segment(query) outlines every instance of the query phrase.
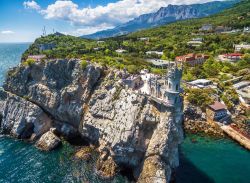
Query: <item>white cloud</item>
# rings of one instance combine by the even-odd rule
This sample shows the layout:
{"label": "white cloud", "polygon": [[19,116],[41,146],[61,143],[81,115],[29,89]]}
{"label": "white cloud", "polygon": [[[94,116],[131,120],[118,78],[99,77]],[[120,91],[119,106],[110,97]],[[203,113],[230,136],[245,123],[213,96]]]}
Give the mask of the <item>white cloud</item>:
{"label": "white cloud", "polygon": [[[55,3],[48,5],[48,7],[44,9],[40,10],[40,6],[34,1],[29,2],[29,7],[33,7],[47,19],[57,19],[64,20],[68,21],[74,25],[80,26],[84,28],[78,29],[84,32],[92,33],[96,31],[114,27],[120,24],[128,21],[143,14],[149,13],[157,11],[161,7],[165,7],[170,4],[185,4],[202,3],[207,2],[213,0],[121,0],[114,3],[110,3],[104,6],[98,6],[93,8],[89,7],[85,8],[79,8],[79,6],[70,0],[57,0]],[[23,6],[28,6],[28,2]]]}
{"label": "white cloud", "polygon": [[86,26],[82,27],[84,28],[79,28],[75,31],[69,34],[73,35],[78,36],[86,35],[99,31],[113,28],[113,26],[106,25],[105,23],[100,25]]}
{"label": "white cloud", "polygon": [[5,31],[1,31],[1,34],[14,34],[14,31],[8,30],[3,30]]}
{"label": "white cloud", "polygon": [[42,8],[33,0],[31,1],[25,1],[23,4],[26,9],[30,9],[39,10]]}

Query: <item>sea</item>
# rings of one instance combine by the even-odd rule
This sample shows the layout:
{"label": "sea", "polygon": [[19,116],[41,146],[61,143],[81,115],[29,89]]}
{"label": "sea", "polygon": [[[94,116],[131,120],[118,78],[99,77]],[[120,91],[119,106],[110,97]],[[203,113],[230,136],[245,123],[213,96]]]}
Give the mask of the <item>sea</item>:
{"label": "sea", "polygon": [[[99,178],[95,172],[95,163],[97,154],[93,154],[93,158],[89,161],[79,160],[74,160],[74,154],[78,147],[71,145],[63,141],[63,146],[57,150],[50,152],[42,152],[29,143],[24,141],[18,140],[5,136],[0,136],[0,183],[79,183],[126,183],[130,182],[125,176],[118,174],[113,180],[104,180]],[[183,143],[180,147],[180,166],[177,170],[175,175],[176,179],[175,183],[250,183],[250,152],[246,150],[230,139],[217,139],[196,135],[187,134]],[[0,86],[2,85],[8,69],[19,64],[22,53],[30,46],[26,43],[20,43],[16,44],[0,44]]]}

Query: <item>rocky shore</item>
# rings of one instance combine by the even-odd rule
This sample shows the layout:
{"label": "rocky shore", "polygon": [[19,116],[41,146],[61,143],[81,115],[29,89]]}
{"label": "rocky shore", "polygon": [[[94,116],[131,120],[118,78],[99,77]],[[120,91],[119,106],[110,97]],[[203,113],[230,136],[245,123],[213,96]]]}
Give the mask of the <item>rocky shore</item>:
{"label": "rocky shore", "polygon": [[193,134],[202,134],[207,135],[213,137],[225,137],[225,134],[223,132],[219,127],[213,126],[205,121],[194,121],[190,120],[188,121],[184,121],[184,128],[185,132]]}
{"label": "rocky shore", "polygon": [[[11,135],[17,138],[24,139],[28,139],[41,149],[46,150],[52,150],[61,144],[60,140],[63,138],[67,140],[76,139],[85,140],[97,146],[100,156],[97,165],[98,172],[105,177],[112,177],[120,170],[128,168],[137,182],[169,182],[174,169],[179,165],[178,146],[183,141],[183,132],[182,128],[183,112],[174,108],[153,102],[148,96],[140,94],[132,90],[125,87],[121,82],[124,77],[128,77],[123,71],[108,69],[95,64],[88,64],[87,68],[82,68],[79,60],[55,60],[53,61],[37,62],[29,66],[21,65],[10,70],[3,87],[5,89],[0,91],[0,123],[2,133]],[[86,158],[88,157],[88,151],[83,150],[76,156]]]}

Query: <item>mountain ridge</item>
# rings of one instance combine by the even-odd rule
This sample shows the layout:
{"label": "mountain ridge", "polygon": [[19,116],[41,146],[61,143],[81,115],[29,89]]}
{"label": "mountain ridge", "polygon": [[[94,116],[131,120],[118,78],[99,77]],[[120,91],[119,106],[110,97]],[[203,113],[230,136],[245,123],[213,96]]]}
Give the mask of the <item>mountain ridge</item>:
{"label": "mountain ridge", "polygon": [[99,39],[117,36],[126,34],[140,30],[162,25],[178,21],[178,20],[182,20],[196,18],[200,18],[215,14],[226,9],[231,7],[240,0],[233,0],[231,1],[215,1],[201,4],[183,5],[174,5],[170,4],[166,7],[161,7],[157,12],[146,14],[141,15],[138,17],[128,22],[118,26],[112,29],[103,30],[92,34],[81,36],[82,38]]}

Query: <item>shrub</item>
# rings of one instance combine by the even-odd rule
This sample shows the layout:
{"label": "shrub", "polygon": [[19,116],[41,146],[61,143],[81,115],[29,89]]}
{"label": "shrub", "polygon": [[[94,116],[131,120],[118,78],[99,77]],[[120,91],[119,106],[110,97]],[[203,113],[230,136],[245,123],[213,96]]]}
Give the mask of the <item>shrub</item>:
{"label": "shrub", "polygon": [[23,64],[23,65],[28,66],[32,66],[36,61],[33,59],[27,59]]}
{"label": "shrub", "polygon": [[81,68],[81,69],[85,69],[86,68],[88,64],[86,60],[82,60],[80,64]]}

